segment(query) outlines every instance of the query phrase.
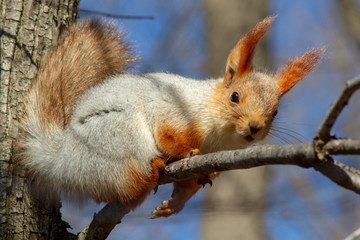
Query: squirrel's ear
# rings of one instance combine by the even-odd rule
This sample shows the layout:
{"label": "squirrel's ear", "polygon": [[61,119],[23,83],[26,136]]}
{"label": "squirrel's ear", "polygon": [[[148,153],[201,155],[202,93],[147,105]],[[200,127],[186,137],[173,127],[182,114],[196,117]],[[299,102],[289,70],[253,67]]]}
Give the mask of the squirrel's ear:
{"label": "squirrel's ear", "polygon": [[266,32],[273,22],[277,16],[271,16],[273,17],[268,17],[259,23],[249,32],[239,40],[237,44],[231,52],[227,60],[225,73],[224,78],[224,82],[225,86],[229,86],[232,82],[235,77],[240,77],[245,75],[251,71],[252,67],[252,59],[256,45],[260,39]]}
{"label": "squirrel's ear", "polygon": [[315,48],[310,50],[300,57],[294,58],[289,59],[285,65],[275,76],[276,83],[279,89],[281,96],[287,92],[297,83],[302,79],[316,67],[320,61],[321,57],[325,50],[324,46],[323,48]]}

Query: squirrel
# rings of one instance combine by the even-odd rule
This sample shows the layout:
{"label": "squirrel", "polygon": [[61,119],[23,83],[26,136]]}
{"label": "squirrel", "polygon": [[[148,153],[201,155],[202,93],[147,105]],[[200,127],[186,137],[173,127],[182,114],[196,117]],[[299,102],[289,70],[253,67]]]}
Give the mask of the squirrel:
{"label": "squirrel", "polygon": [[[254,70],[252,60],[257,43],[272,24],[276,17],[267,17],[241,38],[230,53],[226,63],[224,76],[218,79],[196,80],[168,73],[130,74],[126,72],[137,57],[132,54],[132,47],[112,24],[94,19],[86,20],[73,26],[62,36],[57,45],[50,50],[31,85],[25,101],[25,113],[21,120],[21,132],[18,142],[20,161],[33,179],[57,192],[63,191],[76,195],[93,198],[97,202],[118,202],[132,209],[140,205],[157,185],[159,174],[169,162],[193,155],[243,148],[266,137],[277,112],[279,99],[318,65],[324,52],[324,48],[313,48],[301,56],[292,58],[275,74]],[[182,210],[186,202],[200,189],[202,184],[210,183],[216,174],[211,174],[198,178],[174,183],[172,199],[165,201],[152,212],[152,218],[167,217]]]}

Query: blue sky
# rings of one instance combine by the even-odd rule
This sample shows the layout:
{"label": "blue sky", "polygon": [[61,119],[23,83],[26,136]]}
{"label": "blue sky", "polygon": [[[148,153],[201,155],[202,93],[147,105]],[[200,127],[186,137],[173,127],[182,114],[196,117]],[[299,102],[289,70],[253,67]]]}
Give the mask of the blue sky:
{"label": "blue sky", "polygon": [[[279,117],[275,124],[296,132],[295,138],[287,137],[291,142],[311,140],[319,124],[331,103],[335,99],[345,80],[350,79],[360,72],[355,67],[359,65],[359,56],[352,51],[355,47],[353,42],[348,38],[343,30],[343,24],[337,14],[335,0],[297,0],[293,1],[281,0],[271,0],[269,10],[269,16],[277,13],[278,17],[269,32],[271,46],[270,51],[273,66],[282,66],[290,56],[298,55],[313,47],[326,46],[328,50],[320,67],[282,99],[280,106]],[[341,219],[343,206],[338,200],[340,195],[347,194],[351,200],[346,203],[350,206],[358,205],[360,201],[353,201],[356,195],[341,189],[316,172],[295,167],[272,167],[274,177],[270,185],[269,198],[278,204],[266,211],[265,218],[267,225],[268,239],[313,239],[314,235],[327,237],[326,229],[314,225],[311,218],[315,210],[331,222]],[[199,66],[207,59],[205,13],[200,11],[190,17],[192,24],[182,28],[192,48],[186,49],[189,61],[178,63],[173,59],[162,59],[157,62],[154,58],[154,51],[158,51],[159,56],[168,49],[155,48],[160,39],[163,38],[171,17],[177,11],[181,12],[185,1],[173,1],[167,5],[155,0],[141,1],[81,0],[80,8],[115,14],[153,16],[156,20],[115,20],[128,35],[130,41],[134,43],[137,53],[142,57],[137,72],[150,71],[169,71],[195,78],[206,78],[206,74]],[[153,208],[163,200],[169,198],[171,193],[169,186],[161,186],[157,195],[153,196],[134,212],[124,218],[122,224],[114,230],[109,239],[116,239],[120,236],[124,239],[149,239],[149,236],[154,236],[158,239],[201,239],[201,226],[202,214],[200,209],[202,195],[198,194],[180,215],[166,219],[150,220],[148,218]],[[93,213],[102,208],[89,201],[89,204],[80,206],[64,202],[64,216],[74,228],[74,233],[82,230],[92,217]],[[335,61],[339,54],[339,49],[347,53],[343,63],[348,68],[340,72],[334,70]],[[289,177],[303,179],[304,186],[298,191],[289,185]],[[345,117],[342,117],[334,130],[339,136],[344,136],[343,125]],[[318,193],[308,199],[301,197],[302,191],[313,191]],[[360,224],[355,222],[349,225],[348,234]],[[199,7],[201,1],[191,1]],[[349,115],[349,110],[345,110],[344,116]],[[309,208],[309,201],[314,204]],[[339,39],[334,36],[344,36]]]}

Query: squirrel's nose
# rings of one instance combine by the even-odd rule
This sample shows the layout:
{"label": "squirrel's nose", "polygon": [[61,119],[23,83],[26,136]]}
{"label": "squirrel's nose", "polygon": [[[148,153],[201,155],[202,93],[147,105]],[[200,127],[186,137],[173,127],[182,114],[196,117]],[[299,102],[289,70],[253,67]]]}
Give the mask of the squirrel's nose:
{"label": "squirrel's nose", "polygon": [[253,134],[255,134],[261,130],[261,128],[259,127],[250,126],[250,132]]}

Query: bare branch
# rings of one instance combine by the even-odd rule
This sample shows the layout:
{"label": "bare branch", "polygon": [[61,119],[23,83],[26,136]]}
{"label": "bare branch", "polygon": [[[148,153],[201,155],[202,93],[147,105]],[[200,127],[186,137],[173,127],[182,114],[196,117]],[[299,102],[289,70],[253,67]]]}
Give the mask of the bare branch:
{"label": "bare branch", "polygon": [[116,225],[121,223],[121,219],[127,214],[129,213],[130,209],[118,203],[108,203],[98,214],[94,214],[94,217],[92,221],[83,231],[78,234],[78,240],[101,240],[106,239]]}
{"label": "bare branch", "polygon": [[359,239],[360,235],[360,228],[358,229],[357,229],[352,233],[343,240],[354,240]]}
{"label": "bare branch", "polygon": [[[267,165],[294,165],[307,168],[311,167],[320,172],[336,183],[346,188],[355,192],[360,193],[360,171],[356,169],[340,163],[332,159],[328,161],[321,161],[317,159],[313,142],[307,142],[305,143],[290,145],[265,145],[246,148],[241,150],[218,152],[184,159],[175,162],[167,166],[161,176],[159,182],[161,184],[193,178],[206,174],[218,171],[224,171],[234,169],[245,169]],[[325,147],[326,151],[335,155],[340,154],[347,154],[346,150],[348,150],[353,154],[360,154],[360,150],[359,140],[331,140]]]}
{"label": "bare branch", "polygon": [[332,140],[325,145],[324,148],[325,151],[332,155],[360,155],[360,140],[359,140],[339,139],[337,140]]}
{"label": "bare branch", "polygon": [[312,167],[316,170],[320,172],[334,182],[343,187],[347,189],[355,192],[359,194],[360,194],[360,171],[357,169],[338,162],[334,160],[330,157],[328,157],[327,161],[317,161],[314,163]]}
{"label": "bare branch", "polygon": [[360,88],[360,76],[358,76],[358,77],[350,81],[346,82],[345,86],[339,96],[336,100],[331,106],[329,110],[319,127],[315,136],[320,139],[326,142],[330,139],[330,131],[334,124],[336,120],[340,114],[342,110],[347,104],[350,98],[355,91]]}
{"label": "bare branch", "polygon": [[175,181],[184,180],[219,171],[225,171],[235,169],[245,169],[273,164],[292,165],[297,165],[303,167],[310,167],[309,161],[316,159],[316,157],[312,146],[312,142],[292,145],[262,145],[250,147],[243,149],[231,151],[222,151],[199,156],[194,156],[190,158],[186,158],[172,163],[166,167],[159,180],[159,184],[163,184]]}
{"label": "bare branch", "polygon": [[[306,142],[301,144],[289,145],[264,145],[249,147],[241,150],[217,152],[183,159],[169,164],[161,175],[159,181],[159,185],[176,181],[180,181],[219,171],[224,171],[236,169],[246,169],[260,166],[271,165],[293,165],[306,168],[313,168],[321,173],[339,185],[360,194],[360,171],[356,169],[336,161],[331,158],[326,161],[320,161],[316,156],[314,142]],[[105,239],[98,236],[105,236],[103,232],[109,234],[114,226],[120,222],[123,216],[130,210],[118,204],[109,204],[94,217],[93,221],[88,227],[88,231],[84,230],[81,234],[88,234],[87,239]],[[360,155],[360,140],[330,140],[324,147],[325,150],[334,155],[345,154],[355,154]]]}

